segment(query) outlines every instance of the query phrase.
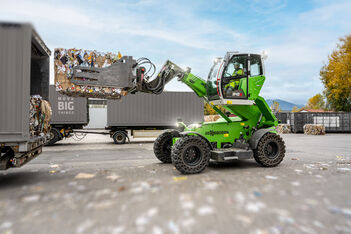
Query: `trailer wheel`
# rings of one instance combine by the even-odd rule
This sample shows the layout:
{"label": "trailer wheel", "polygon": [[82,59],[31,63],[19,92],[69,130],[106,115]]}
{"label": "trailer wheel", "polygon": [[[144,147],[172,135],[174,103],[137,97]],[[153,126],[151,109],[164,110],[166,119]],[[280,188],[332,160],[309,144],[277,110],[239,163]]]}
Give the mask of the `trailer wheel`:
{"label": "trailer wheel", "polygon": [[183,174],[193,174],[202,172],[209,164],[210,156],[210,148],[208,144],[205,140],[198,136],[188,135],[178,140],[173,147],[171,156],[173,165]]}
{"label": "trailer wheel", "polygon": [[285,155],[285,145],[283,140],[279,135],[272,133],[269,132],[264,135],[260,139],[256,149],[254,151],[254,157],[256,161],[256,162],[265,167],[273,167],[278,165],[283,159]]}
{"label": "trailer wheel", "polygon": [[114,141],[115,144],[124,144],[126,142],[126,138],[127,138],[126,132],[122,131],[116,131],[113,135],[112,137]]}
{"label": "trailer wheel", "polygon": [[15,155],[14,152],[11,147],[0,147],[0,170],[5,170],[11,167],[11,161],[10,161],[14,156]]}
{"label": "trailer wheel", "polygon": [[179,136],[179,132],[174,130],[170,131],[166,131],[162,133],[162,134],[158,136],[154,143],[154,153],[155,155],[161,162],[166,163],[170,163],[172,162],[171,155],[172,143],[174,137],[178,137]]}
{"label": "trailer wheel", "polygon": [[62,139],[61,134],[56,128],[51,128],[50,133],[50,139],[48,143],[45,145],[51,146],[53,145],[58,141]]}

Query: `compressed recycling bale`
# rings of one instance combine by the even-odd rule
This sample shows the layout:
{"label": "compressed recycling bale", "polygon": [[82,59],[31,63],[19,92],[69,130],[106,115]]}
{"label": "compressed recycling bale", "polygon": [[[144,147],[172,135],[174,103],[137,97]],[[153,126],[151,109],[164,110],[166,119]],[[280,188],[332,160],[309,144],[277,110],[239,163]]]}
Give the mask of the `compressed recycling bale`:
{"label": "compressed recycling bale", "polygon": [[279,124],[276,128],[276,129],[279,134],[286,134],[291,133],[291,125],[289,124]]}
{"label": "compressed recycling bale", "polygon": [[30,136],[42,136],[49,133],[50,131],[50,125],[49,123],[51,118],[52,112],[50,104],[46,101],[42,99],[40,95],[35,95],[30,97],[30,102],[29,123],[29,130]]}
{"label": "compressed recycling bale", "polygon": [[321,124],[305,124],[303,128],[304,130],[304,134],[309,135],[324,135],[325,133],[325,126]]}
{"label": "compressed recycling bale", "polygon": [[207,122],[213,122],[219,119],[221,117],[218,115],[207,115],[204,117],[204,121]]}
{"label": "compressed recycling bale", "polygon": [[73,71],[74,66],[103,68],[107,67],[114,63],[121,58],[121,54],[119,52],[117,55],[112,53],[103,53],[95,51],[76,49],[64,49],[60,48],[55,50],[54,57],[54,62],[55,82],[56,90],[63,94],[76,97],[81,96],[95,98],[111,98],[118,99],[126,95],[126,91],[110,87],[76,85],[71,82],[71,78]]}

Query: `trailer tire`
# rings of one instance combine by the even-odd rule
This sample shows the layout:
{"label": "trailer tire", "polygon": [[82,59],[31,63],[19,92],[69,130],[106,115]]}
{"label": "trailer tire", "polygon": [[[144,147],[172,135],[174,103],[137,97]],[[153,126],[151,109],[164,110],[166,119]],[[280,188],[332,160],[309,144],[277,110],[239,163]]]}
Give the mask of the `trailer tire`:
{"label": "trailer tire", "polygon": [[173,165],[175,166],[177,170],[184,174],[193,174],[202,172],[208,165],[210,160],[210,148],[207,142],[202,138],[198,136],[194,135],[189,135],[181,138],[175,143],[173,147],[171,156]]}
{"label": "trailer tire", "polygon": [[11,161],[9,160],[13,159],[14,155],[15,155],[13,150],[11,149],[13,148],[6,146],[8,147],[0,147],[0,153],[1,151],[0,158],[0,170],[5,170],[11,167]]}
{"label": "trailer tire", "polygon": [[51,146],[55,144],[58,141],[62,139],[61,133],[57,130],[59,129],[53,128],[51,128],[50,133],[50,139],[48,143],[45,145],[50,146]]}
{"label": "trailer tire", "polygon": [[113,135],[112,137],[114,141],[115,144],[125,144],[127,136],[126,132],[122,131],[116,131]]}
{"label": "trailer tire", "polygon": [[274,133],[269,132],[265,134],[264,134],[259,141],[257,147],[254,151],[254,157],[257,163],[264,167],[274,167],[281,163],[285,155],[285,145],[283,140],[279,135]]}
{"label": "trailer tire", "polygon": [[155,141],[154,144],[154,153],[155,155],[161,162],[166,163],[171,163],[172,161],[171,157],[172,143],[172,139],[179,136],[179,132],[174,130],[170,131],[166,131],[159,135]]}

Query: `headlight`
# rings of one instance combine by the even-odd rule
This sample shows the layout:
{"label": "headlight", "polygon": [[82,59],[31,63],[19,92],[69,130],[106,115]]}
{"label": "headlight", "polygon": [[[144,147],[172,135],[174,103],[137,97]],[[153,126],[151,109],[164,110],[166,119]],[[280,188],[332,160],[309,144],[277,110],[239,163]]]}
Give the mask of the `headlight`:
{"label": "headlight", "polygon": [[191,124],[187,127],[190,128],[200,128],[202,125],[199,123],[194,123],[192,124]]}

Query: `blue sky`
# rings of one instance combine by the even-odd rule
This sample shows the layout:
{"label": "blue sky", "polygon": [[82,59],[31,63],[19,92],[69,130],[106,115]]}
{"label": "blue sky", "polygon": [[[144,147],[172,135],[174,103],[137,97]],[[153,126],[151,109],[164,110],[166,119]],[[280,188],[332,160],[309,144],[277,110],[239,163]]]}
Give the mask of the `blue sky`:
{"label": "blue sky", "polygon": [[[335,48],[339,38],[351,33],[351,0],[296,0],[252,0],[230,1],[226,0],[202,1],[163,1],[159,0],[109,1],[87,0],[83,1],[17,0],[0,0],[0,20],[31,22],[51,50],[57,47],[91,49],[116,52],[137,57],[147,57],[160,67],[167,58],[184,67],[189,66],[194,74],[206,78],[214,57],[223,56],[226,51],[254,52],[260,53],[264,50],[268,52],[266,63],[266,83],[260,94],[266,98],[278,98],[304,105],[308,98],[322,91],[323,87],[319,79],[319,70],[331,52]],[[174,80],[165,89],[174,91],[189,90],[185,85]]]}

